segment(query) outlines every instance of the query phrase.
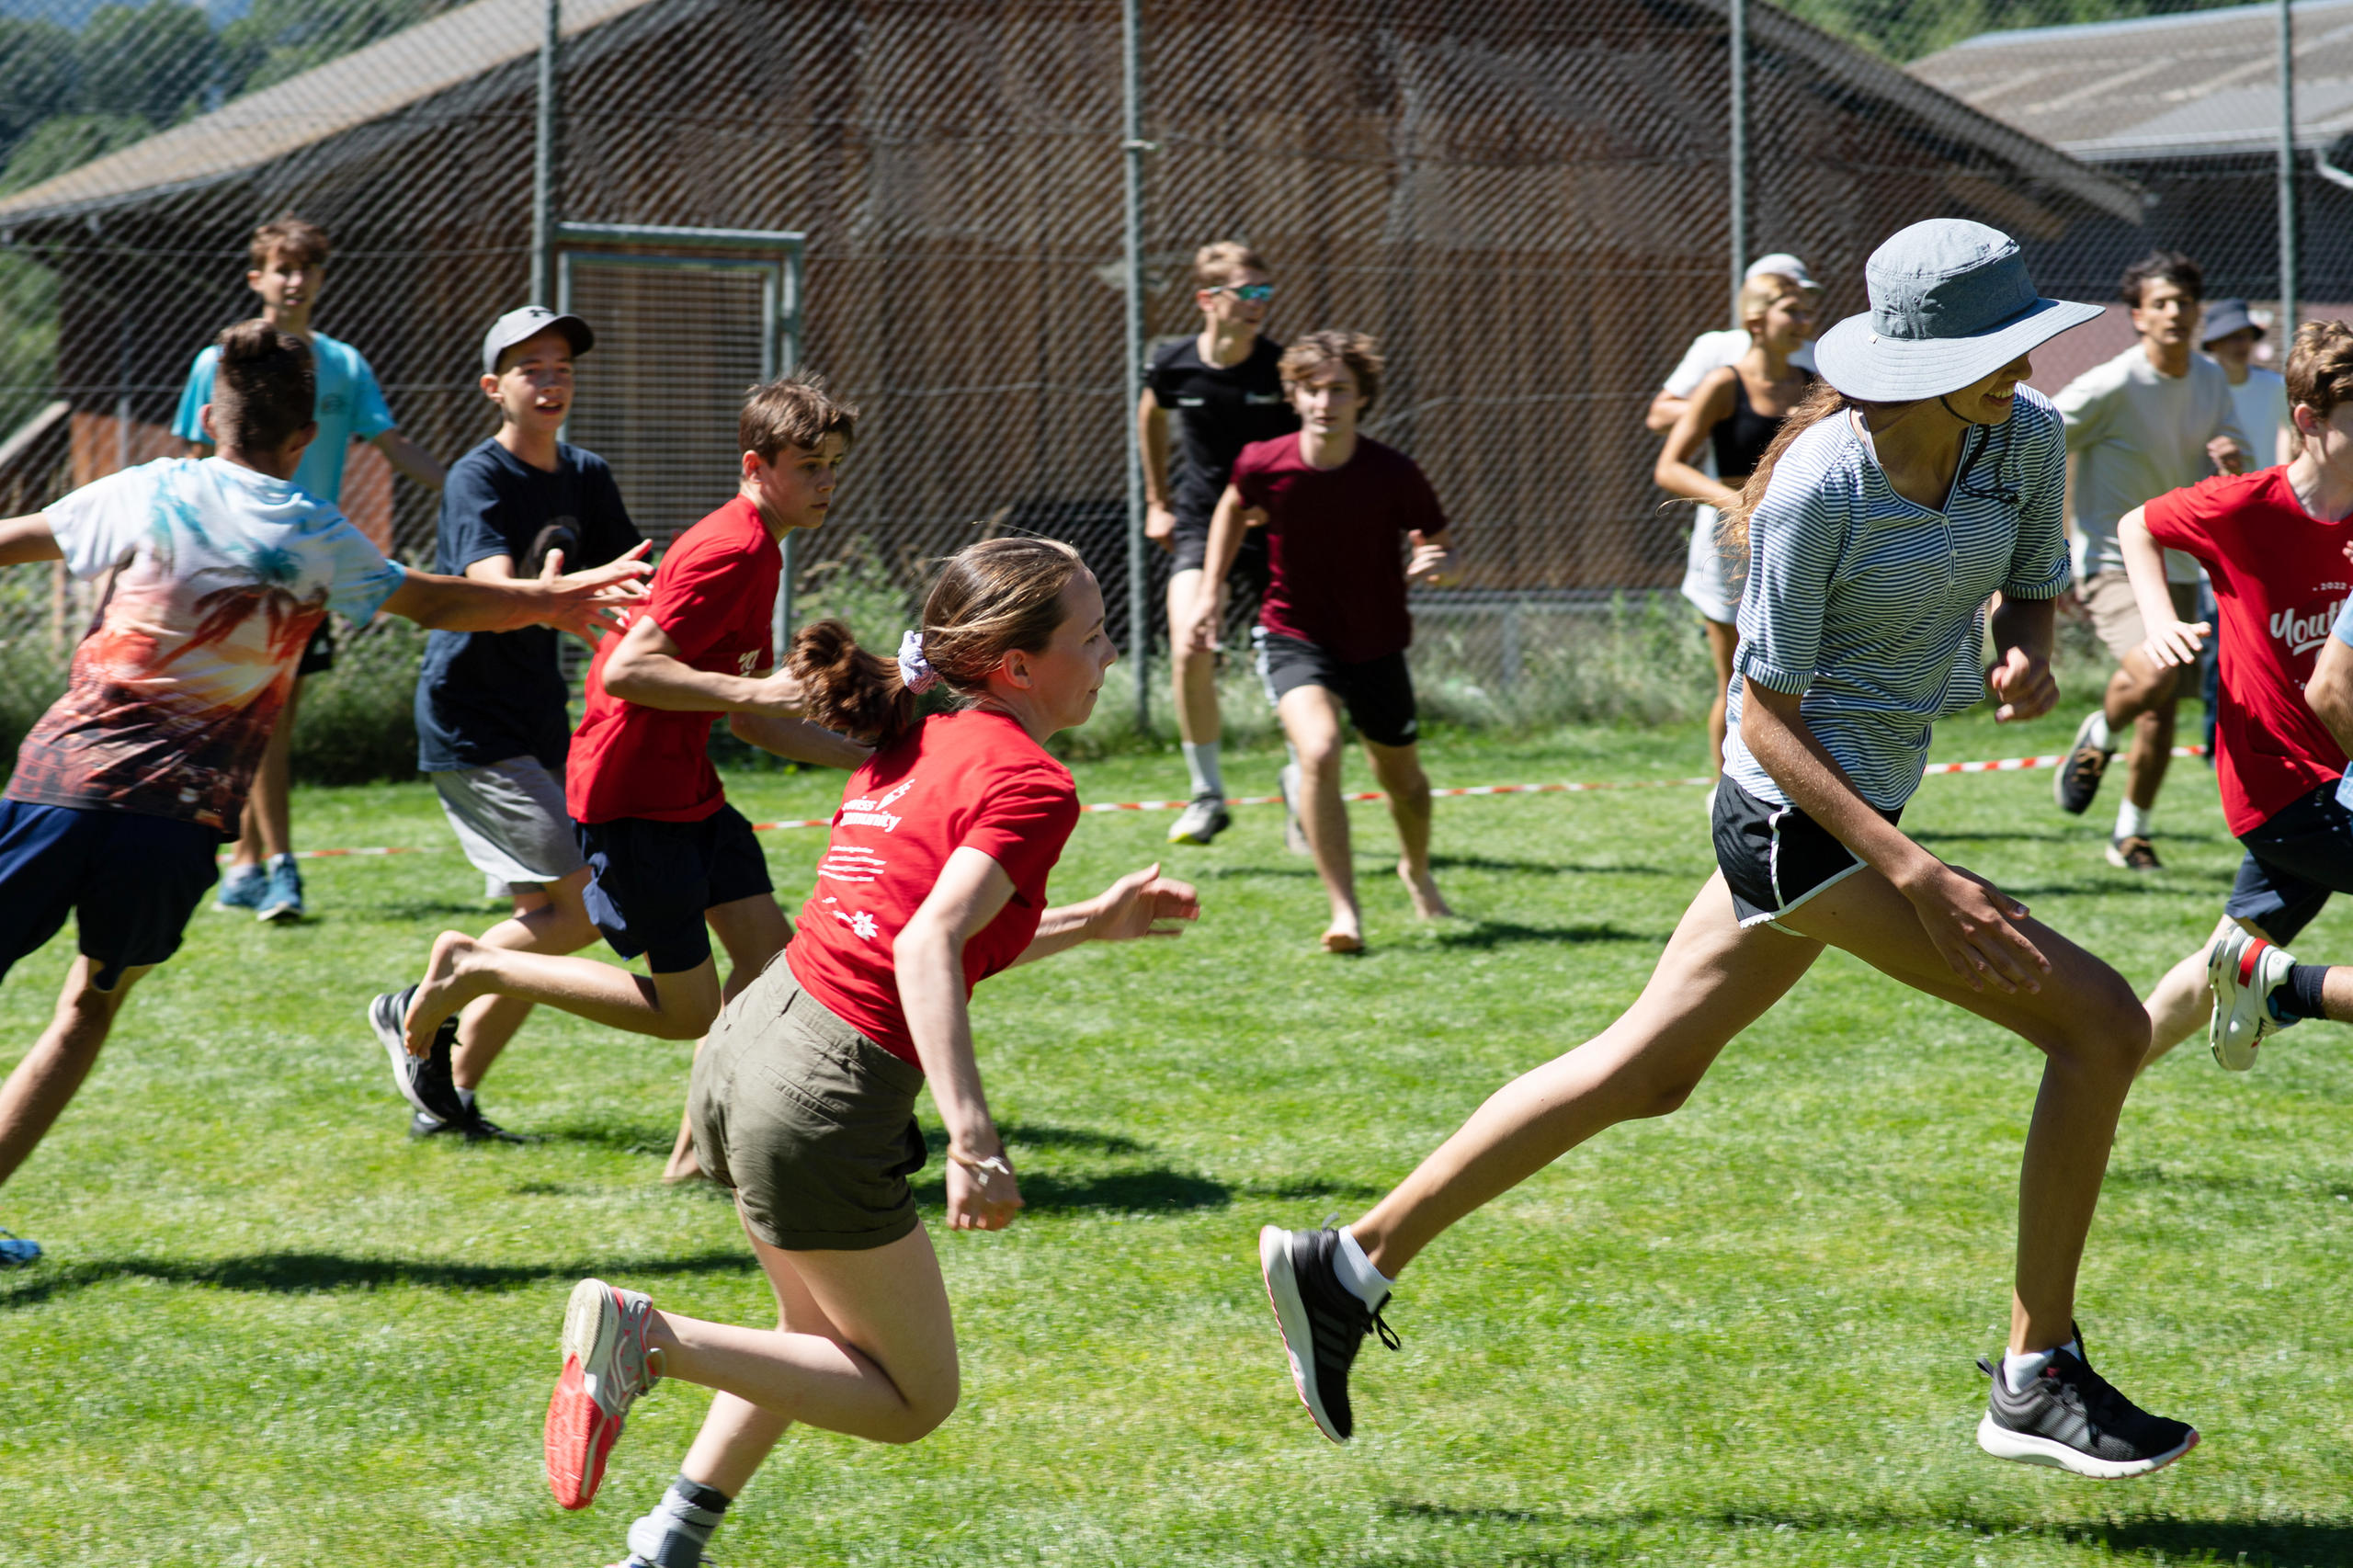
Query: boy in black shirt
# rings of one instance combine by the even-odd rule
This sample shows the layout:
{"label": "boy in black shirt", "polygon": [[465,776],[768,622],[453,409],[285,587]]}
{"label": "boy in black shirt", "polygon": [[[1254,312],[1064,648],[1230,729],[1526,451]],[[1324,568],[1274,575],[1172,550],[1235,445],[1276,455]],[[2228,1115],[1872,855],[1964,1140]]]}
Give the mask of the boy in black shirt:
{"label": "boy in black shirt", "polygon": [[[1165,345],[1154,353],[1137,413],[1148,503],[1146,535],[1175,555],[1165,599],[1171,628],[1172,673],[1180,736],[1190,777],[1190,802],[1169,832],[1169,842],[1206,845],[1229,824],[1219,759],[1220,713],[1215,684],[1216,652],[1188,646],[1174,635],[1179,621],[1190,614],[1204,562],[1211,520],[1244,446],[1295,432],[1300,423],[1284,394],[1279,369],[1281,347],[1260,334],[1274,290],[1265,264],[1245,244],[1222,241],[1201,248],[1195,260],[1196,298],[1205,320],[1199,336]],[[1226,581],[1263,594],[1267,571],[1264,541],[1254,531]],[[1171,491],[1167,415],[1178,414],[1178,459]]]}
{"label": "boy in black shirt", "polygon": [[[514,913],[481,938],[494,945],[551,954],[571,954],[599,939],[582,901],[588,876],[564,802],[564,771],[572,727],[555,632],[537,627],[511,633],[431,633],[415,699],[421,768],[432,777],[462,850],[485,877],[490,897],[511,896]],[[502,411],[502,427],[452,465],[442,498],[436,570],[485,581],[536,577],[552,553],[570,570],[605,562],[639,550],[642,542],[604,460],[556,439],[572,404],[573,358],[594,344],[585,322],[533,306],[502,315],[484,338],[482,390]],[[413,1136],[459,1131],[471,1142],[507,1136],[475,1108],[474,1087],[530,1011],[530,1003],[484,996],[442,1027],[424,1062],[408,1056],[402,1034],[408,993],[380,995],[369,1007],[370,1024],[390,1055],[397,1086],[414,1108]]]}

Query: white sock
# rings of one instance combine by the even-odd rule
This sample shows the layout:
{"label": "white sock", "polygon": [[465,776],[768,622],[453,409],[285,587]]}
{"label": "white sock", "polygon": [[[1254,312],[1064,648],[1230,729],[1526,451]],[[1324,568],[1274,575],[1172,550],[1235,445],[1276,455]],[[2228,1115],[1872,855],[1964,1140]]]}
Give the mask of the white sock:
{"label": "white sock", "polygon": [[1222,778],[1219,741],[1206,743],[1181,743],[1181,747],[1191,779],[1192,798],[1211,795],[1222,799],[1225,792]]}
{"label": "white sock", "polygon": [[1391,1293],[1394,1281],[1380,1273],[1348,1229],[1341,1228],[1335,1254],[1335,1267],[1342,1283],[1359,1298],[1370,1311],[1378,1311]]}
{"label": "white sock", "polygon": [[296,866],[295,857],[290,852],[270,858],[267,863],[269,869],[274,871],[282,868],[291,869]]}
{"label": "white sock", "polygon": [[2116,748],[2103,710],[2095,710],[2094,722],[2085,738],[2091,744],[2104,752],[2112,753]]}
{"label": "white sock", "polygon": [[475,1098],[475,1090],[469,1088],[459,1086],[454,1088],[456,1096],[461,1107],[469,1110],[472,1108]]}
{"label": "white sock", "polygon": [[2120,804],[2115,828],[2115,838],[2121,839],[2131,836],[2152,836],[2152,809],[2141,808],[2127,799]]}
{"label": "white sock", "polygon": [[2053,1358],[2057,1350],[2063,1349],[2081,1360],[2080,1342],[2071,1340],[2063,1346],[2049,1350],[2006,1354],[2001,1364],[2006,1385],[2011,1393],[2018,1393],[2040,1374]]}
{"label": "white sock", "polygon": [[227,881],[239,882],[263,877],[266,873],[266,868],[260,864],[232,864],[223,879]]}

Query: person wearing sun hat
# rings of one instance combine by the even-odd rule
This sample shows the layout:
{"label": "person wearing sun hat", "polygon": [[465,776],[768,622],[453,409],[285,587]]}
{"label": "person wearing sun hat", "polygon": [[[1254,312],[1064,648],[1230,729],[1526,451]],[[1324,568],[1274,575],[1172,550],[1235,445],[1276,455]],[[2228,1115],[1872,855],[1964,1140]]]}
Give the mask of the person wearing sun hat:
{"label": "person wearing sun hat", "polygon": [[2290,462],[2301,446],[2290,415],[2285,378],[2278,371],[2253,365],[2255,347],[2266,336],[2266,328],[2256,321],[2245,299],[2228,297],[2207,301],[2200,323],[2200,338],[2203,352],[2217,362],[2225,372],[2241,431],[2252,444],[2256,467]]}
{"label": "person wearing sun hat", "polygon": [[[2092,1370],[2073,1322],[2075,1284],[2117,1119],[2150,1030],[2125,979],[1979,877],[1944,862],[1899,829],[1903,807],[1921,778],[1931,724],[1993,694],[2001,721],[2030,719],[2052,708],[2052,602],[2070,582],[2063,520],[2063,430],[2052,405],[2027,386],[2029,350],[2099,311],[2040,296],[2009,237],[1973,222],[1938,219],[1898,232],[1868,262],[1869,312],[1842,321],[1816,343],[1823,386],[1793,415],[1732,509],[1750,545],[1731,733],[1711,830],[1719,868],[1688,909],[1641,998],[1601,1034],[1503,1087],[1397,1188],[1346,1229],[1261,1231],[1260,1263],[1301,1398],[1326,1436],[1343,1441],[1353,1432],[1348,1371],[1368,1331],[1397,1344],[1381,1313],[1397,1272],[1443,1230],[1617,1122],[1676,1110],[1731,1040],[1787,994],[1829,945],[2025,1036],[2050,1059],[2026,1140],[2008,1353],[1980,1364],[1994,1380],[1978,1441],[1989,1453],[2102,1478],[2143,1474],[2174,1461],[2198,1441],[2192,1427],[2144,1413]],[[1985,601],[1998,592],[1993,666],[1980,664]]]}

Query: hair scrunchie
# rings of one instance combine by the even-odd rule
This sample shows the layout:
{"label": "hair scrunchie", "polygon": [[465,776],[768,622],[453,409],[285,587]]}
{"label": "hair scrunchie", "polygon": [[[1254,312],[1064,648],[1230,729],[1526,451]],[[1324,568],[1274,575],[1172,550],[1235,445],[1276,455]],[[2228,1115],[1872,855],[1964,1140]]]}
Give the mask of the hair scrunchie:
{"label": "hair scrunchie", "polygon": [[897,662],[904,685],[908,691],[920,695],[937,684],[939,676],[925,659],[922,648],[922,637],[919,631],[910,630],[904,632],[897,656]]}

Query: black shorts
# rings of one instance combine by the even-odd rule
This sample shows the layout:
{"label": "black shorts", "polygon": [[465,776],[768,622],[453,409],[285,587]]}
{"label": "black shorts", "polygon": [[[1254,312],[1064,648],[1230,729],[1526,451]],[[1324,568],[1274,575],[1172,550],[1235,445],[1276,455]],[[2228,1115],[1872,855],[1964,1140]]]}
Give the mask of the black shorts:
{"label": "black shorts", "polygon": [[1339,698],[1362,737],[1385,746],[1401,747],[1414,744],[1418,733],[1415,699],[1404,653],[1402,650],[1370,661],[1344,665],[1318,644],[1270,633],[1261,627],[1252,631],[1258,670],[1271,703],[1279,705],[1283,696],[1304,686],[1320,686]]}
{"label": "black shorts", "polygon": [[[1246,530],[1227,580],[1232,592],[1237,596],[1247,594],[1252,599],[1262,598],[1270,578],[1265,530],[1254,528]],[[1172,536],[1173,556],[1171,574],[1205,569],[1210,528],[1206,518],[1195,525],[1180,518]]]}
{"label": "black shorts", "polygon": [[335,662],[335,645],[331,620],[323,617],[298,661],[296,674],[297,679],[333,669]]}
{"label": "black shorts", "polygon": [[2239,837],[2245,853],[2226,906],[2228,915],[2254,924],[2275,944],[2287,945],[2321,912],[2332,892],[2353,892],[2353,814],[2337,800],[2337,785],[2329,783],[2313,790],[2269,817],[2255,830]]}
{"label": "black shorts", "polygon": [[[1863,868],[1865,863],[1818,823],[1794,805],[1777,806],[1753,796],[1726,776],[1717,785],[1711,826],[1714,850],[1743,927],[1770,922]],[[1900,821],[1900,811],[1880,812],[1891,824]]]}
{"label": "black shorts", "polygon": [[626,960],[643,954],[654,974],[691,971],[711,957],[704,915],[712,907],[773,892],[764,857],[749,823],[730,804],[696,823],[630,818],[574,825],[581,851],[592,872],[584,898],[588,914],[613,949]]}
{"label": "black shorts", "polygon": [[180,820],[118,812],[0,801],[0,975],[55,936],[70,910],[77,915],[79,952],[97,962],[98,988],[111,991],[124,969],[159,964],[176,952],[188,920],[218,877],[216,856],[223,837],[212,828]]}

